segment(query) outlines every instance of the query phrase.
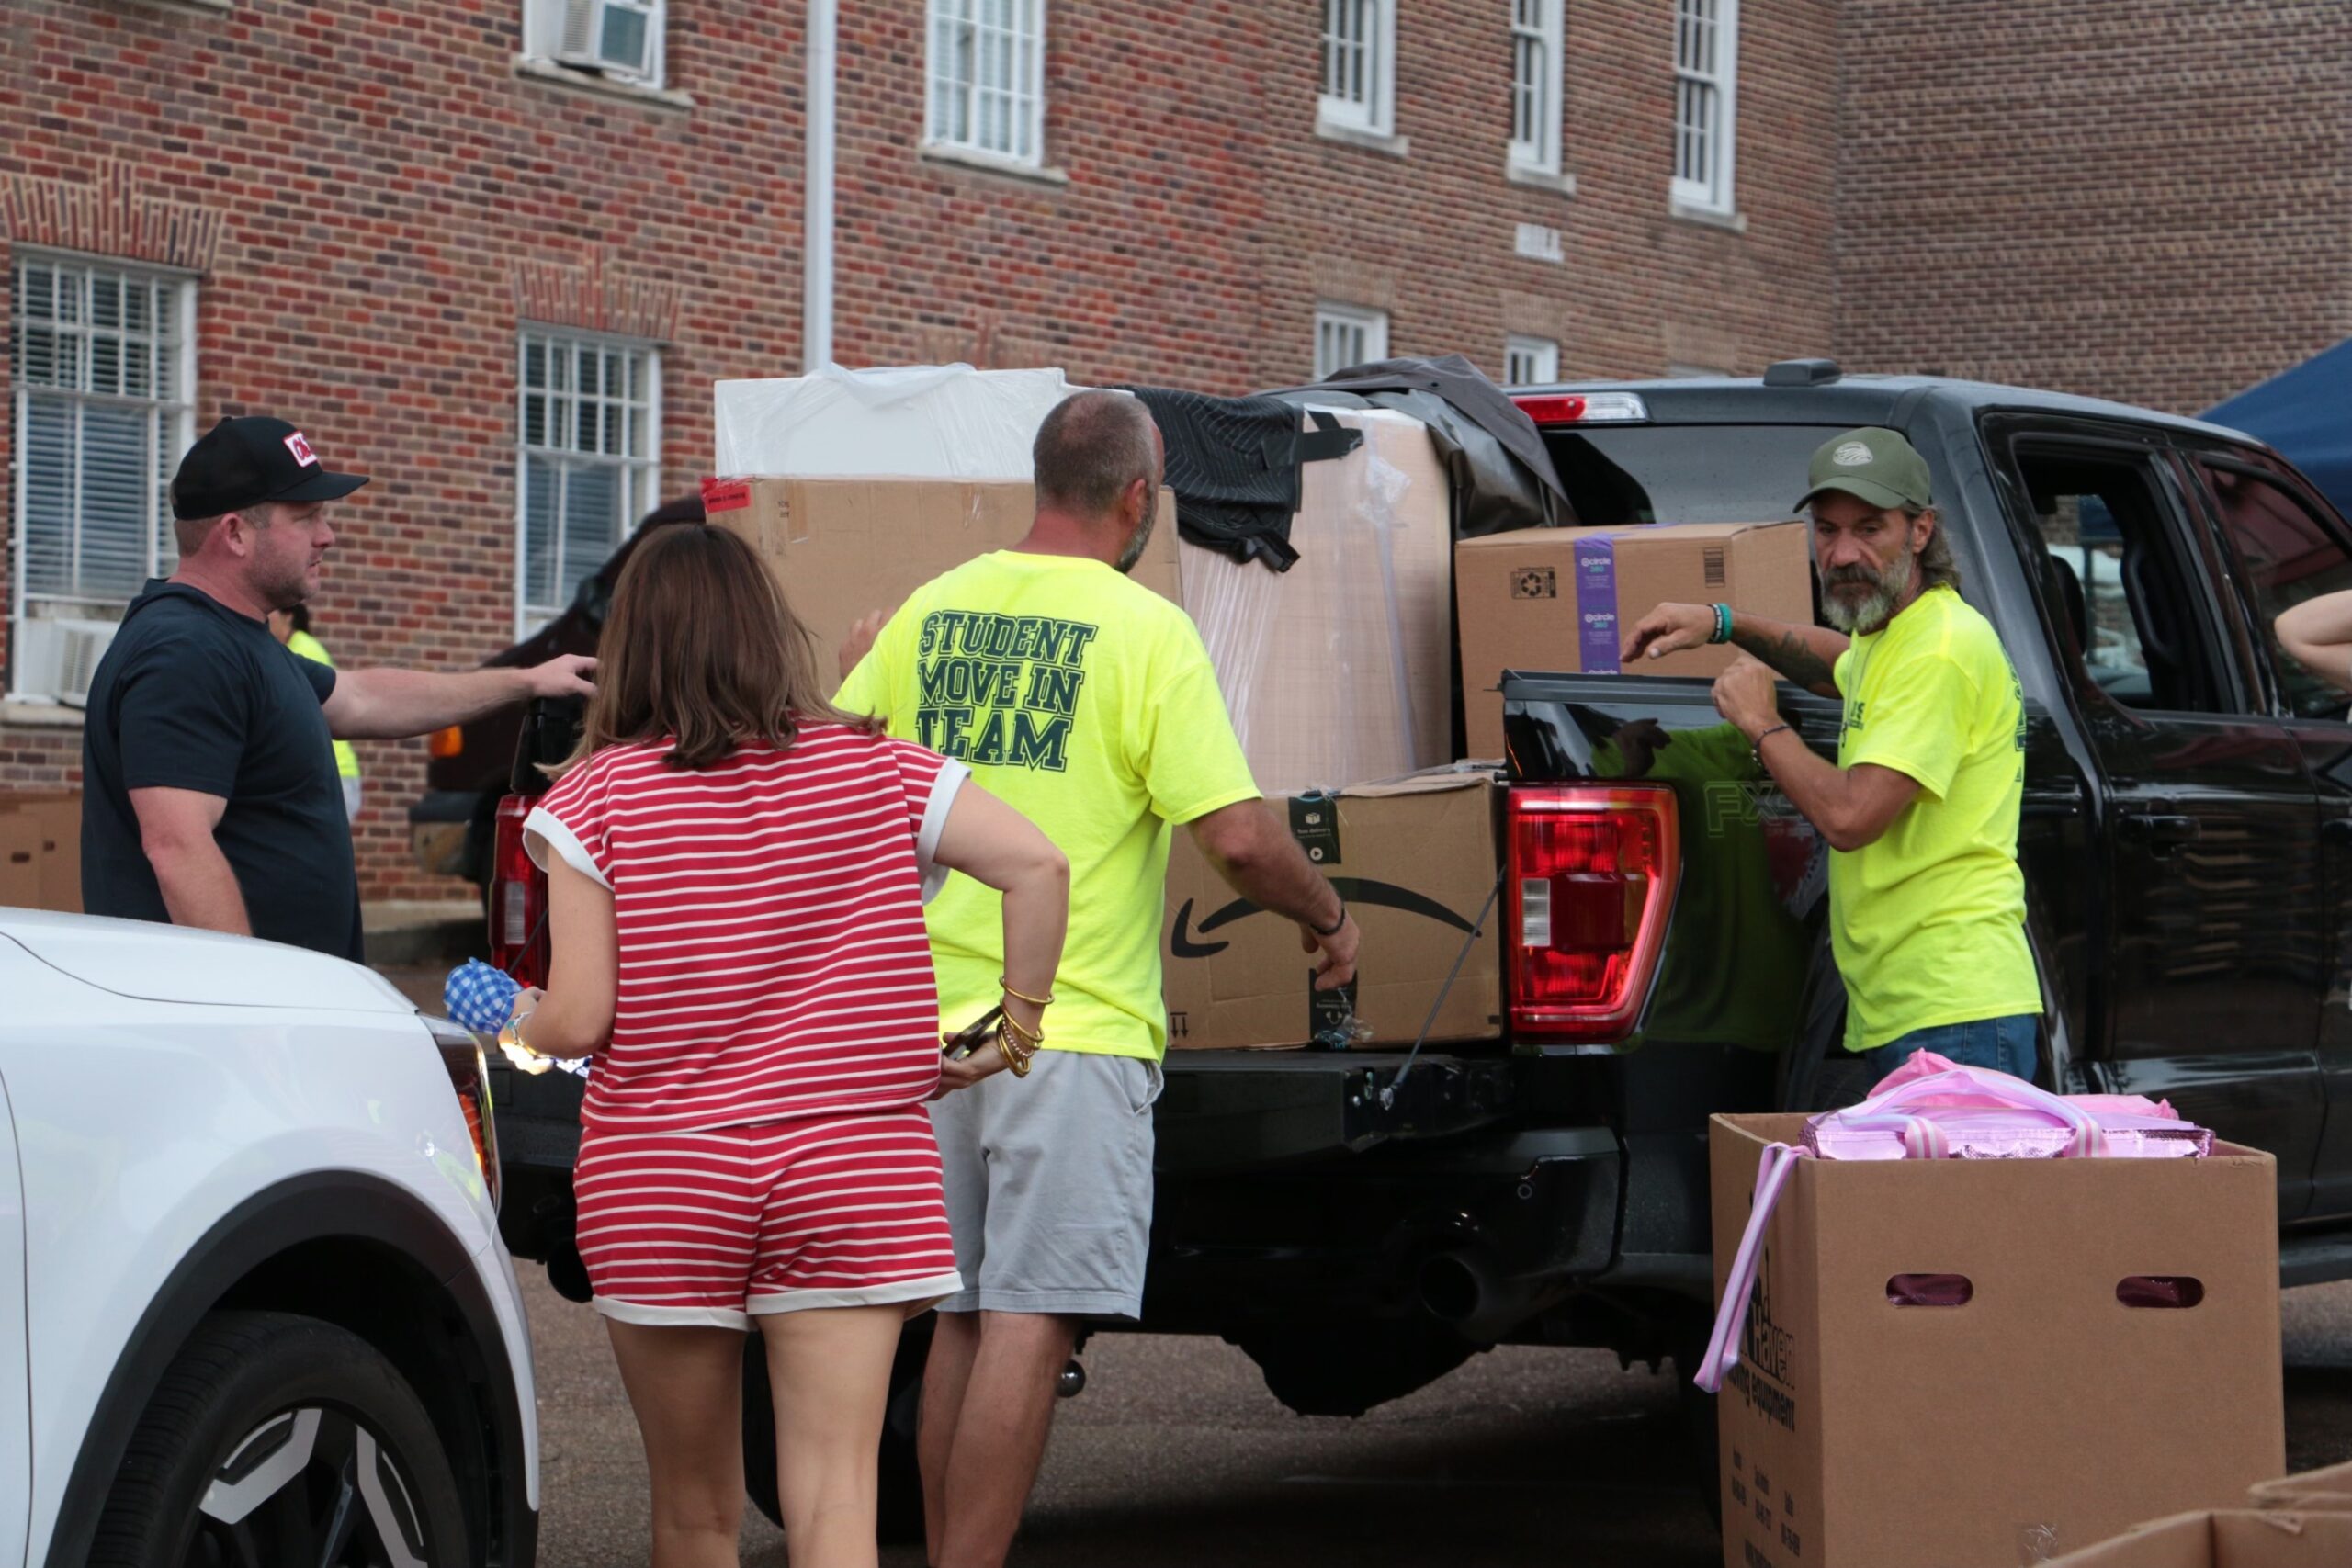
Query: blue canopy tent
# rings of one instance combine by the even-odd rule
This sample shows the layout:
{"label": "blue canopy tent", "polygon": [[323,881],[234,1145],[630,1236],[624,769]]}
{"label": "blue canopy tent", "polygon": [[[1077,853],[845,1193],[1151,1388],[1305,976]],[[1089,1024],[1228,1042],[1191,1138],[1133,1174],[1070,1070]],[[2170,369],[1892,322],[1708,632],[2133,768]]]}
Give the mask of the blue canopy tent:
{"label": "blue canopy tent", "polygon": [[2202,419],[2247,433],[2270,445],[2303,473],[2341,514],[2352,517],[2352,338],[2204,412]]}

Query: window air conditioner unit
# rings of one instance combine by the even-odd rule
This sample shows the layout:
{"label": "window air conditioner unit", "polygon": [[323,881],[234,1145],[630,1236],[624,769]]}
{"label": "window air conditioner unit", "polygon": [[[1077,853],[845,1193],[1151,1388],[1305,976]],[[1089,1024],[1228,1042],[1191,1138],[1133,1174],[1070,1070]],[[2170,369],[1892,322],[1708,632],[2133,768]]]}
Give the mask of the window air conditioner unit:
{"label": "window air conditioner unit", "polygon": [[659,0],[563,0],[562,31],[557,56],[561,63],[598,71],[620,80],[650,86],[658,75],[661,17]]}
{"label": "window air conditioner unit", "polygon": [[19,624],[17,649],[18,664],[17,690],[27,695],[53,697],[56,701],[75,707],[86,706],[90,686],[98,664],[119,626],[113,622],[67,619],[27,619]]}

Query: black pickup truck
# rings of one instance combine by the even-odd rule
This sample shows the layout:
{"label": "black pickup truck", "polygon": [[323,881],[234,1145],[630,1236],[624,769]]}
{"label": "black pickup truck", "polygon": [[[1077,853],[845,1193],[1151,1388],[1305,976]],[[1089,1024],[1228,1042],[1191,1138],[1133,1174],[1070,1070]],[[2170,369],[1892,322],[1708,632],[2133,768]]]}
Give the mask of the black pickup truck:
{"label": "black pickup truck", "polygon": [[[1507,1029],[1494,1038],[1396,1052],[1173,1053],[1157,1116],[1160,1166],[1144,1327],[1224,1337],[1257,1360],[1275,1394],[1301,1412],[1352,1414],[1415,1389],[1497,1342],[1606,1347],[1644,1361],[1687,1358],[1704,1336],[1712,1285],[1704,1122],[1710,1111],[1807,1107],[1816,1066],[1840,1037],[1844,1000],[1823,931],[1826,849],[1715,714],[1703,681],[1476,671],[1469,696],[1505,704]],[[2352,1275],[2352,731],[2342,690],[2288,660],[2269,629],[2287,604],[2352,585],[2352,532],[2274,452],[2219,427],[2091,400],[1935,378],[1844,377],[1827,361],[1790,361],[1758,379],[1568,386],[1516,394],[1543,432],[1581,523],[1748,521],[1785,515],[1815,446],[1838,429],[1876,424],[1903,431],[1926,457],[1969,599],[1998,628],[2021,677],[2030,728],[2019,851],[2047,1008],[2042,1067],[2052,1087],[2167,1097],[2183,1114],[2277,1156],[2285,1283]],[[553,1076],[497,1080],[508,1245],[582,1289],[569,1226],[578,1080]],[[517,842],[522,798],[503,807],[492,931],[535,931],[541,890]],[[1838,705],[1784,687],[1783,708],[1816,750],[1835,756]],[[529,762],[569,748],[563,716],[540,713],[526,733],[517,792],[539,786]],[[1577,835],[1545,830],[1563,811],[1601,827]],[[919,1374],[920,1346],[910,1335],[902,1382]],[[1569,900],[1579,918],[1527,919]],[[539,956],[501,947],[527,974]]]}

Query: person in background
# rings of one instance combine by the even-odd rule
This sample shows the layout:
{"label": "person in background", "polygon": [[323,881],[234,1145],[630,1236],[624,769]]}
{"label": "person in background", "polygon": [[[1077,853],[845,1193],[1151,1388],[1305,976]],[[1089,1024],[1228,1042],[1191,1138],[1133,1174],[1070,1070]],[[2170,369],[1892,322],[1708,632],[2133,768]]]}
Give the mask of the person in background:
{"label": "person in background", "polygon": [[2280,613],[2273,623],[2280,649],[2317,677],[2352,694],[2352,590],[2316,595]]}
{"label": "person in background", "polygon": [[[1343,902],[1259,795],[1236,737],[1201,637],[1182,610],[1125,575],[1142,556],[1156,509],[1163,457],[1158,429],[1141,402],[1124,393],[1088,391],[1068,398],[1046,417],[1034,442],[1036,517],[1022,542],[955,569],[917,590],[893,616],[862,621],[841,654],[845,682],[834,702],[956,760],[1046,829],[1069,859],[1078,921],[1056,986],[1053,1021],[1027,1081],[999,1075],[934,1105],[963,1291],[944,1302],[925,1372],[918,1446],[933,1568],[992,1568],[1005,1561],[1038,1471],[1063,1371],[1083,1318],[1140,1315],[1152,1201],[1153,1122],[1168,1027],[1161,992],[1160,944],[1170,828],[1182,824],[1227,882],[1263,908],[1297,924],[1324,990],[1352,979],[1359,936]],[[945,1030],[958,1029],[997,998],[1004,966],[997,895],[970,880],[952,879],[928,914]]]}
{"label": "person in background", "polygon": [[[1069,911],[1068,863],[1043,833],[934,751],[888,738],[823,702],[811,646],[757,552],[726,529],[680,523],[644,540],[622,573],[600,642],[601,675],[572,762],[526,819],[526,844],[548,873],[550,970],[547,990],[519,993],[503,1045],[518,1057],[594,1055],[575,1179],[578,1243],[644,1439],[652,1482],[655,1568],[733,1564],[744,1496],[740,1394],[745,1330],[758,1331],[775,1387],[780,1495],[794,1568],[868,1568],[876,1562],[876,1466],[890,1371],[904,1319],[960,1288],[927,1102],[944,1088],[1001,1080],[1018,1095],[1054,989]],[[953,868],[991,890],[1001,1012],[991,1040],[944,1077],[933,969],[922,913],[926,883]]]}
{"label": "person in background", "polygon": [[252,416],[221,420],[186,453],[169,488],[180,564],[169,581],[152,581],[128,609],[92,680],[84,728],[83,881],[87,912],[259,936],[359,962],[364,953],[356,859],[331,740],[416,737],[536,696],[588,695],[594,660],[565,656],[536,667],[434,674],[384,668],[343,671],[287,653],[266,620],[314,596],[334,536],[327,509],[368,481],[326,469],[300,431],[281,419]]}
{"label": "person in background", "polygon": [[[311,633],[309,606],[303,604],[272,612],[267,620],[273,635],[293,653],[332,670],[336,666],[322,643]],[[348,740],[336,739],[332,746],[344,796],[346,817],[355,822],[362,802],[361,776],[356,749]]]}
{"label": "person in background", "polygon": [[[1829,922],[1834,953],[1848,993],[1845,1060],[1827,1063],[1815,1098],[1827,1107],[1851,1102],[1920,1048],[2030,1080],[2035,1075],[2041,994],[2024,930],[2024,882],[2017,860],[2025,736],[2019,682],[1991,624],[1960,597],[1958,571],[1933,505],[1927,463],[1899,433],[1872,426],[1834,436],[1815,453],[1799,512],[1811,512],[1813,550],[1829,628],[1777,622],[1722,605],[1660,604],[1635,625],[1623,650],[1625,661],[1727,641],[1744,653],[1714,683],[1716,708],[1747,737],[1758,761],[1829,844]],[[1774,672],[1820,694],[1843,699],[1838,762],[1818,757],[1778,710]]]}

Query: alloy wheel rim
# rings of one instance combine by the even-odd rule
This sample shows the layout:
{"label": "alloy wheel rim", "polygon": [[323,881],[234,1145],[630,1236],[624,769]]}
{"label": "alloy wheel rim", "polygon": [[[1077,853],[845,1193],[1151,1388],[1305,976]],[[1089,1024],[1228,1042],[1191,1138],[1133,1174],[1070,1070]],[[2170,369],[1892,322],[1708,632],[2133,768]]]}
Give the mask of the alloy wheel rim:
{"label": "alloy wheel rim", "polygon": [[423,1522],[415,1486],[390,1449],[357,1417],[332,1406],[306,1405],[279,1412],[261,1421],[232,1446],[198,1502],[194,1535],[182,1560],[187,1568],[427,1568]]}

